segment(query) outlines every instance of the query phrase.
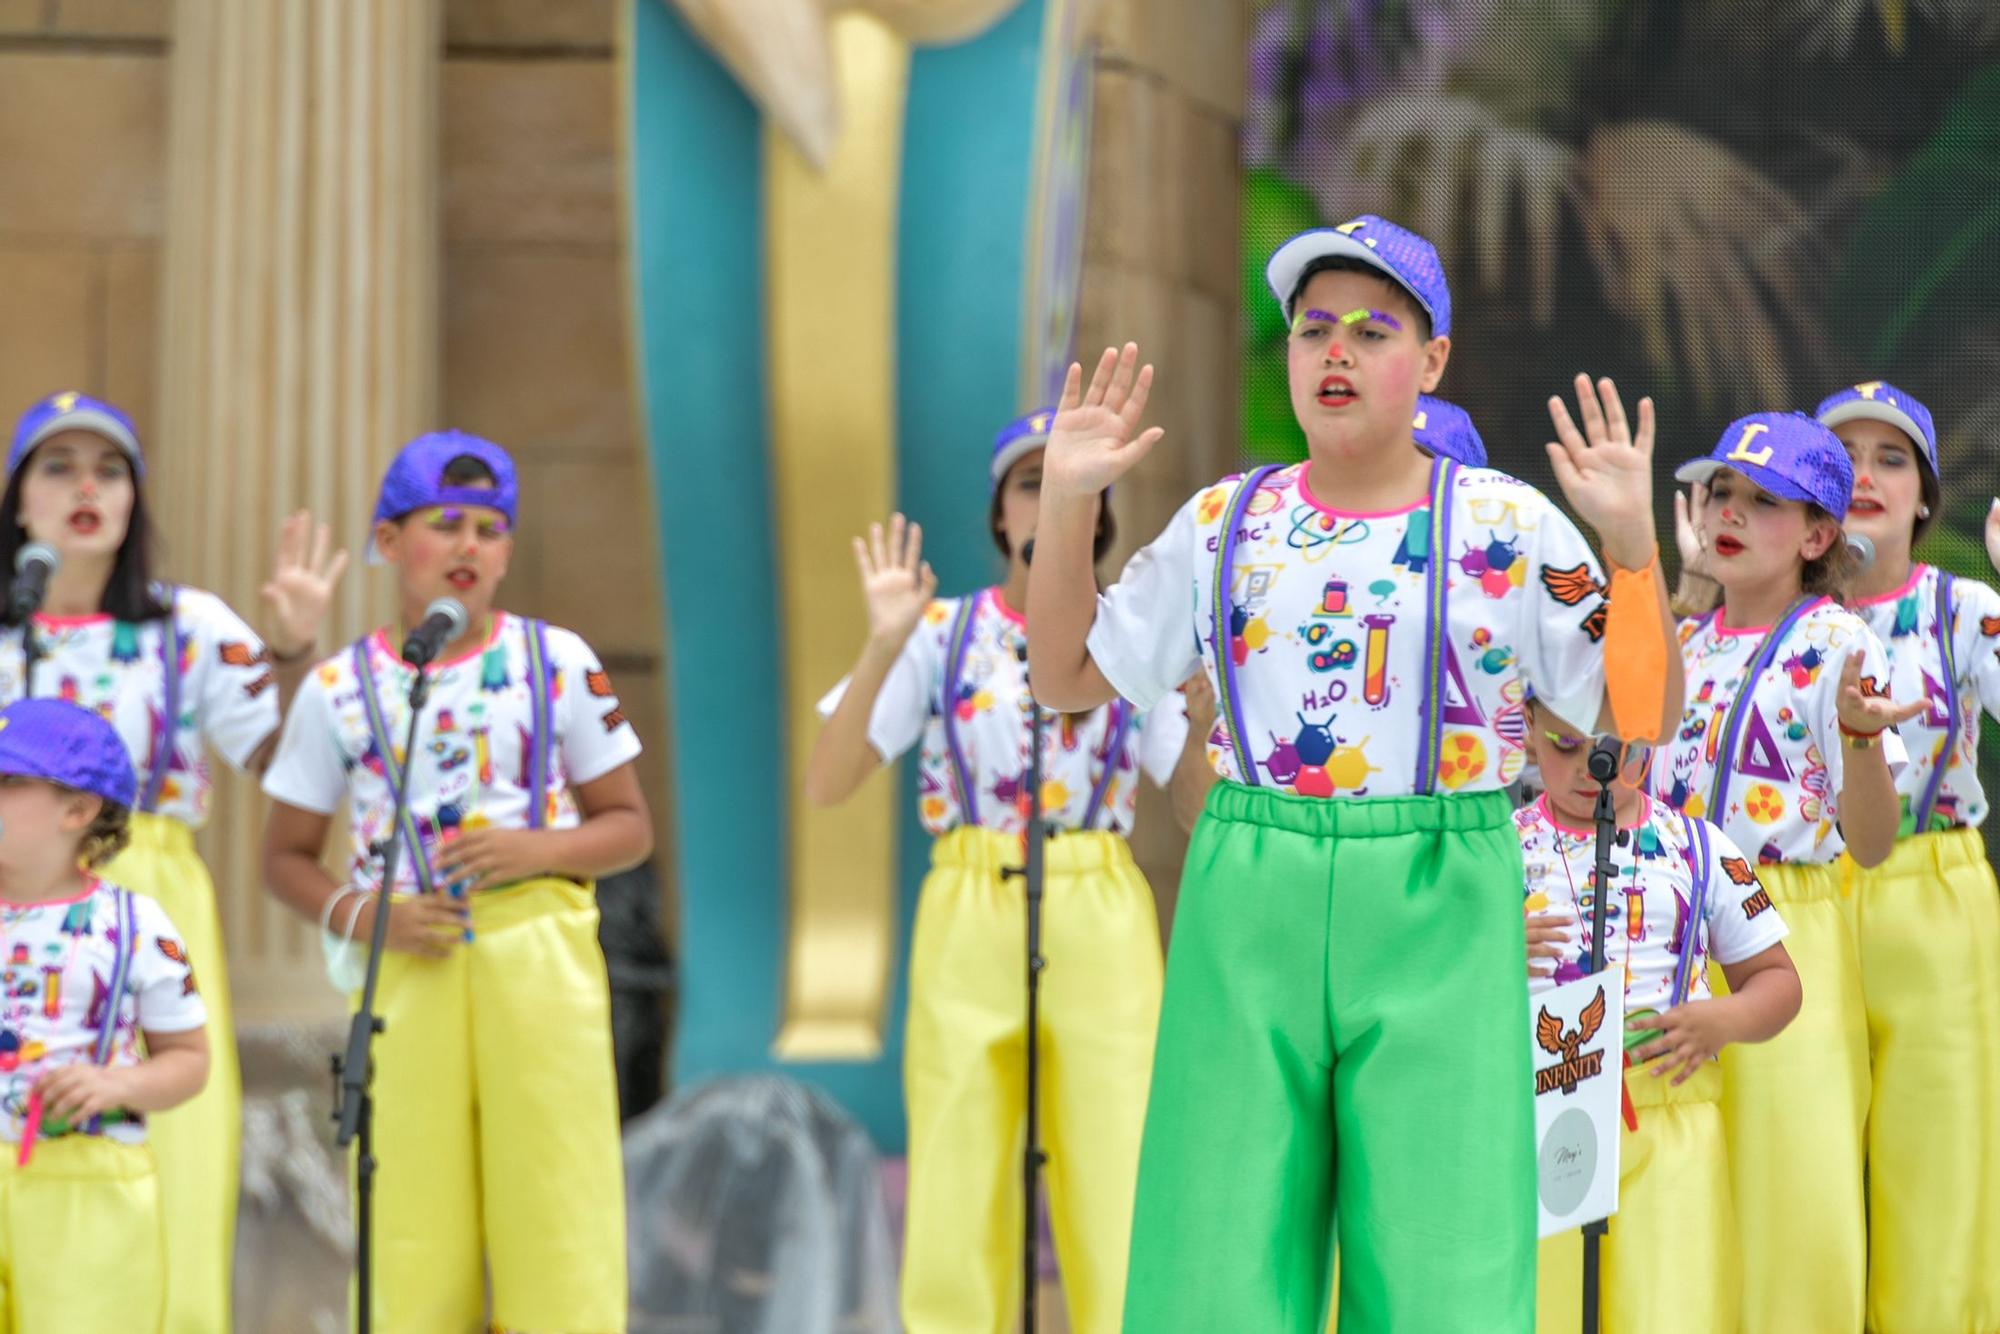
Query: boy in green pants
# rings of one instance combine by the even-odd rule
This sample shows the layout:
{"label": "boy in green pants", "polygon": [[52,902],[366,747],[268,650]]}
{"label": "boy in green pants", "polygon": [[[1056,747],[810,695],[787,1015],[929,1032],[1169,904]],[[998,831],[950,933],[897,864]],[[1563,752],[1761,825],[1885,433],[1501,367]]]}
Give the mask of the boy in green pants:
{"label": "boy in green pants", "polygon": [[1029,608],[1032,686],[1044,707],[1085,710],[1120,694],[1144,707],[1205,666],[1219,702],[1209,758],[1220,776],[1189,849],[1170,957],[1136,1203],[1125,1327],[1136,1334],[1233,1329],[1310,1334],[1323,1328],[1337,1219],[1342,1332],[1533,1330],[1536,1216],[1519,848],[1502,788],[1522,766],[1527,686],[1559,712],[1634,739],[1662,737],[1678,718],[1682,690],[1653,530],[1651,400],[1641,400],[1635,434],[1613,384],[1578,378],[1580,428],[1559,398],[1549,404],[1560,442],[1547,446],[1563,494],[1602,538],[1609,582],[1577,528],[1539,492],[1507,475],[1424,453],[1411,434],[1418,394],[1435,390],[1449,356],[1450,296],[1435,250],[1420,237],[1373,216],[1292,239],[1272,256],[1266,274],[1291,323],[1288,379],[1310,461],[1221,481],[1195,495],[1101,596],[1091,583],[1091,498],[1136,465],[1163,432],[1139,429],[1152,378],[1133,345],[1106,351],[1087,390],[1072,366],[1047,450]]}

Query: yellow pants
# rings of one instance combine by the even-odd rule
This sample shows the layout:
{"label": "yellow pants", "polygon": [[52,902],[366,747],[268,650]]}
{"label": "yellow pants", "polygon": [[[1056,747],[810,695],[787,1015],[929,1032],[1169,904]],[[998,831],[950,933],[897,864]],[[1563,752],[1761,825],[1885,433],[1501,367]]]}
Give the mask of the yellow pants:
{"label": "yellow pants", "polygon": [[162,1328],[164,1273],[160,1201],[152,1154],[147,1146],[123,1144],[93,1136],[71,1135],[36,1142],[27,1167],[17,1167],[17,1144],[0,1142],[0,1334],[152,1334]]}
{"label": "yellow pants", "polygon": [[[1739,1329],[1742,1271],[1721,1111],[1722,1071],[1711,1064],[1679,1088],[1638,1069],[1625,1073],[1639,1128],[1621,1130],[1618,1210],[1601,1245],[1600,1328],[1608,1334],[1732,1334]],[[1537,1296],[1537,1334],[1572,1334],[1580,1327],[1583,1244],[1580,1230],[1545,1238],[1540,1245]]]}
{"label": "yellow pants", "polygon": [[164,1334],[214,1334],[231,1328],[231,1278],[239,1180],[242,1095],[228,976],[214,885],[187,826],[171,818],[138,813],[131,818],[131,845],[101,871],[105,879],[158,900],[187,945],[208,1017],[209,1074],[202,1092],[180,1107],[148,1117],[148,1136],[157,1164],[168,1278]]}
{"label": "yellow pants", "polygon": [[375,1330],[459,1334],[483,1330],[489,1265],[494,1327],[581,1334],[624,1330],[627,1313],[624,1190],[605,963],[596,939],[598,916],[591,889],[565,880],[537,879],[473,898],[474,939],[440,961],[394,952],[384,956],[377,1003],[387,1027],[376,1042]]}
{"label": "yellow pants", "polygon": [[[1020,1289],[1025,1093],[1025,912],[1022,882],[1001,872],[1022,859],[1020,838],[962,828],[937,840],[914,927],[905,1065],[909,1134],[909,1186],[902,1296],[904,1324],[910,1334],[1000,1334],[1013,1328]],[[1153,895],[1121,838],[1104,832],[1065,833],[1047,843],[1040,1023],[1041,1109],[1049,1201],[1071,1327],[1080,1334],[1116,1334],[1122,1322],[1131,1210],[1164,971]]]}
{"label": "yellow pants", "polygon": [[1884,864],[1868,871],[1846,861],[1850,892],[1846,902],[1857,935],[1872,1061],[1872,1102],[1868,1127],[1870,1258],[1867,1326],[1884,1334],[1993,1334],[2000,1329],[2000,892],[1977,830],[1959,829],[1904,838]]}
{"label": "yellow pants", "polygon": [[[1835,864],[1758,866],[1757,874],[1790,931],[1784,943],[1801,979],[1802,1009],[1781,1035],[1764,1044],[1735,1044],[1723,1050],[1723,1112],[1730,1153],[1731,1181],[1742,1247],[1743,1293],[1741,1328],[1751,1334],[1848,1333],[1862,1329],[1867,1249],[1862,1173],[1869,1094],[1867,1035],[1859,963],[1841,895],[1842,878]],[[1711,967],[1710,984],[1718,995],[1728,990],[1719,967]]]}

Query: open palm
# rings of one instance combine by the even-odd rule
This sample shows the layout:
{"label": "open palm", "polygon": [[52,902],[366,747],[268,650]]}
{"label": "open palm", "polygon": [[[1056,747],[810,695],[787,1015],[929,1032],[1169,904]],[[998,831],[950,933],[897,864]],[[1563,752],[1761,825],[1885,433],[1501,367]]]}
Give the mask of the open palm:
{"label": "open palm", "polygon": [[1094,494],[1108,488],[1135,466],[1165,433],[1159,426],[1139,431],[1154,375],[1151,365],[1139,368],[1137,345],[1129,342],[1122,349],[1106,348],[1087,387],[1083,387],[1081,365],[1071,364],[1051,427],[1043,465],[1043,487],[1074,495]]}
{"label": "open palm", "polygon": [[1859,650],[1849,653],[1842,667],[1839,692],[1836,699],[1836,710],[1840,724],[1850,732],[1863,735],[1874,735],[1887,728],[1909,720],[1928,709],[1928,700],[1921,699],[1900,705],[1881,691],[1873,677],[1865,678],[1860,675],[1864,656]]}
{"label": "open palm", "polygon": [[1638,401],[1638,430],[1632,430],[1615,384],[1607,377],[1593,387],[1588,376],[1579,374],[1575,380],[1580,426],[1559,396],[1549,399],[1549,410],[1559,440],[1546,446],[1560,489],[1579,514],[1607,543],[1638,530],[1649,536],[1652,531],[1652,466],[1655,429],[1653,403],[1649,396]]}
{"label": "open palm", "polygon": [[921,559],[922,528],[899,513],[892,515],[886,534],[882,524],[872,524],[867,538],[855,537],[853,544],[868,616],[870,638],[900,647],[916,628],[937,589],[937,578],[929,565]]}
{"label": "open palm", "polygon": [[303,509],[292,514],[282,524],[278,555],[270,578],[261,589],[269,613],[270,647],[279,657],[295,657],[315,644],[334,592],[349,560],[344,548],[329,556],[330,534],[327,524],[318,524],[315,532],[312,516]]}

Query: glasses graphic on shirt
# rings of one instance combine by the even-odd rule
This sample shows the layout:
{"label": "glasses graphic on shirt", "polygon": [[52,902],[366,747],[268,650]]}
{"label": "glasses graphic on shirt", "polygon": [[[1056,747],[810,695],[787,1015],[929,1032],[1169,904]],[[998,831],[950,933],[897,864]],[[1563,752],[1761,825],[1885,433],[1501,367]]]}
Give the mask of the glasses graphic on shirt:
{"label": "glasses graphic on shirt", "polygon": [[1510,524],[1516,532],[1525,533],[1538,529],[1542,519],[1542,504],[1537,502],[1525,506],[1511,499],[1498,496],[1477,496],[1466,499],[1468,513],[1474,524],[1496,528]]}

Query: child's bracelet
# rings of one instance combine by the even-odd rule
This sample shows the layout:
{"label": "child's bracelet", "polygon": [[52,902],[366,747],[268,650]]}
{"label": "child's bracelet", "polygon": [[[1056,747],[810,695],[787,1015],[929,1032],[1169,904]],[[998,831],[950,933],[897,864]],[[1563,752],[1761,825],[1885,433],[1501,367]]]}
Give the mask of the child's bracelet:
{"label": "child's bracelet", "polygon": [[1849,749],[1864,750],[1873,748],[1879,740],[1881,730],[1866,732],[1850,728],[1842,720],[1838,725],[1840,734]]}
{"label": "child's bracelet", "polygon": [[[323,905],[320,915],[320,928],[323,933],[331,934],[331,918],[336,907],[345,898],[365,893],[364,889],[351,885],[347,885],[339,888]],[[357,908],[356,913],[350,915],[349,934],[351,939],[353,917],[359,913]]]}

